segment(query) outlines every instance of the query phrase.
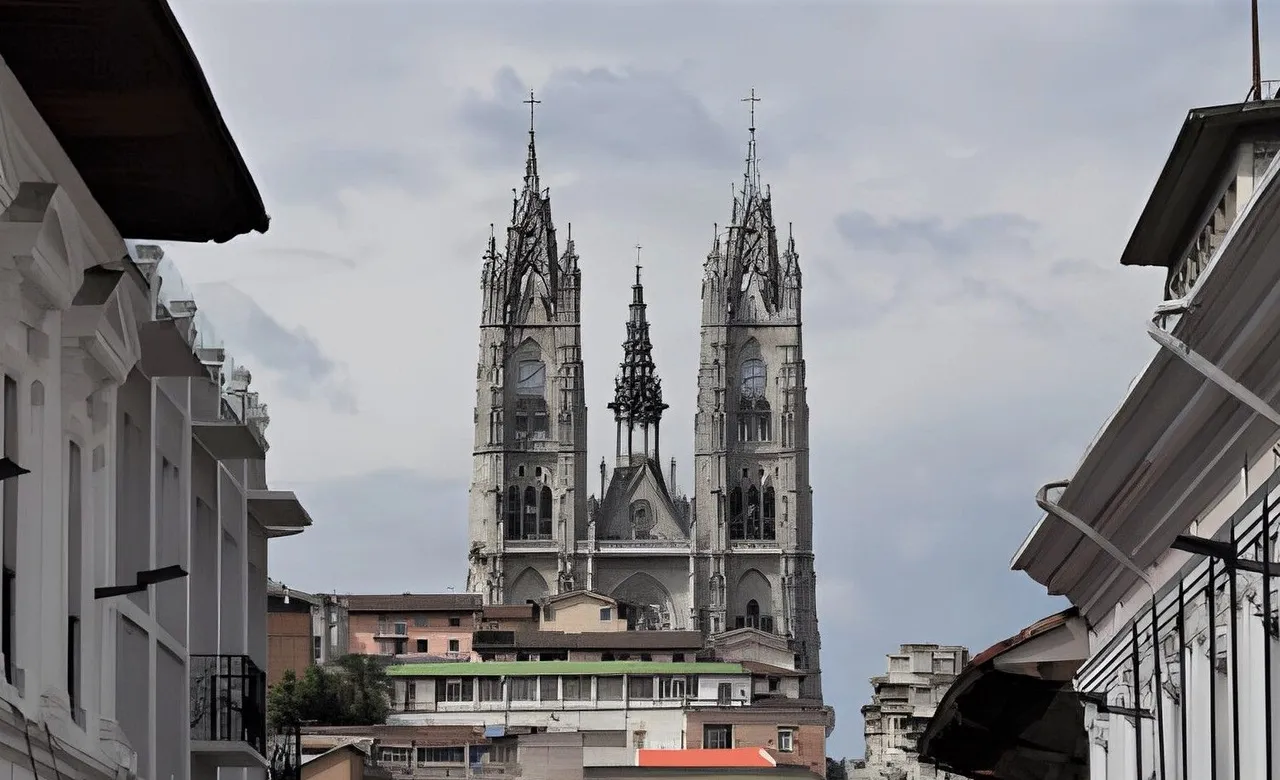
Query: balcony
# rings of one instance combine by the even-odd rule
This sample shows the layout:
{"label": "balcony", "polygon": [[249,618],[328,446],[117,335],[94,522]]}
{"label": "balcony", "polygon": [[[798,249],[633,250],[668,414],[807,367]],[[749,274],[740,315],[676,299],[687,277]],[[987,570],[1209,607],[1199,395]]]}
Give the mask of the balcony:
{"label": "balcony", "polygon": [[247,655],[190,655],[190,701],[191,751],[193,759],[217,767],[267,767],[266,751],[266,676]]}
{"label": "balcony", "polygon": [[397,622],[393,623],[379,623],[376,628],[374,634],[375,638],[384,639],[396,639],[403,640],[407,639],[408,633],[408,626],[407,622]]}

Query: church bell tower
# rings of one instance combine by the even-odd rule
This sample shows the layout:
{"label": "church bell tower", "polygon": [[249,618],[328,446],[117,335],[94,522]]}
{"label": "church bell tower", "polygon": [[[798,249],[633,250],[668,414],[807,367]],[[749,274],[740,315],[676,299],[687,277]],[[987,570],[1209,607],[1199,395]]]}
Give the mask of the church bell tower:
{"label": "church bell tower", "polygon": [[529,137],[523,189],[514,201],[504,247],[491,232],[481,274],[482,306],[475,414],[475,435],[469,505],[469,554],[468,591],[482,593],[486,603],[521,603],[573,588],[574,539],[585,534],[587,436],[580,325],[581,276],[571,233],[562,255],[558,250],[549,194],[539,182],[533,122],[534,99],[531,92]]}
{"label": "church bell tower", "polygon": [[704,268],[700,362],[695,430],[695,512],[697,537],[700,622],[711,634],[747,627],[791,637],[798,668],[808,672],[803,684],[805,696],[820,698],[819,637],[816,609],[805,368],[802,347],[801,278],[798,256],[790,230],[780,253],[769,188],[761,184],[757,157],[753,91],[748,99],[752,115],[744,176],[735,193],[730,224],[722,234],[719,229]]}

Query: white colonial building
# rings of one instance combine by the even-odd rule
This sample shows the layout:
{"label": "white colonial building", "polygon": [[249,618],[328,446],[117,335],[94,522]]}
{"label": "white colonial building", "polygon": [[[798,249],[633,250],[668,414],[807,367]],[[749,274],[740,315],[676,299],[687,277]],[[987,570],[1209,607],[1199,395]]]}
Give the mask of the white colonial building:
{"label": "white colonial building", "polygon": [[123,235],[170,241],[222,241],[268,224],[261,199],[229,136],[182,32],[163,1],[118,0],[107,15],[72,6],[0,5],[0,456],[0,556],[0,774],[6,777],[190,779],[233,767],[264,774],[267,539],[299,531],[310,522],[293,494],[268,490],[264,474],[266,411],[217,343],[159,247],[143,246],[131,258]]}
{"label": "white colonial building", "polygon": [[978,655],[949,691],[922,741],[922,752],[945,766],[995,777],[1122,779],[1280,778],[1280,598],[1274,581],[1280,523],[1280,194],[1276,154],[1280,147],[1280,103],[1258,90],[1256,101],[1192,110],[1121,258],[1123,264],[1167,268],[1164,293],[1147,326],[1155,352],[1069,479],[1042,486],[1035,500],[1046,513],[1018,552],[1013,565],[1055,594],[1065,595],[1073,606]]}

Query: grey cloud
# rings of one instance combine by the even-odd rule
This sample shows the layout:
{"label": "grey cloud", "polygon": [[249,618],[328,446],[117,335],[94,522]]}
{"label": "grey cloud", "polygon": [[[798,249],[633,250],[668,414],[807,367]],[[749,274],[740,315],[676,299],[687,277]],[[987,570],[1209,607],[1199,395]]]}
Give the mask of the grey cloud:
{"label": "grey cloud", "polygon": [[276,198],[299,202],[314,202],[336,209],[341,191],[371,185],[391,186],[407,192],[420,195],[430,191],[432,178],[426,162],[406,153],[382,149],[352,147],[354,148],[298,149],[292,153],[275,158],[261,168],[259,179],[268,202]]}
{"label": "grey cloud", "polygon": [[[564,68],[554,71],[543,86],[534,86],[539,104],[536,122],[540,144],[545,143],[562,157],[633,163],[678,163],[712,169],[729,165],[741,140],[732,136],[713,118],[707,107],[672,74],[642,69]],[[473,94],[463,105],[461,117],[465,125],[487,140],[484,157],[504,159],[523,152],[523,145],[517,145],[518,133],[528,124],[528,106],[520,102],[528,99],[529,85],[509,66],[495,74],[492,98]]]}
{"label": "grey cloud", "polygon": [[356,398],[341,365],[328,356],[317,342],[302,328],[288,329],[275,320],[270,314],[247,294],[227,282],[215,282],[196,286],[197,301],[206,308],[219,336],[226,341],[229,349],[254,370],[272,371],[280,374],[282,387],[292,398],[304,400],[319,396],[325,400],[333,411],[344,414],[357,413]]}
{"label": "grey cloud", "polygon": [[939,216],[911,218],[879,218],[865,211],[851,211],[837,217],[836,226],[839,233],[855,249],[898,254],[922,249],[944,255],[965,256],[980,252],[1031,252],[1031,235],[1038,229],[1037,223],[1021,215],[1002,213],[973,216],[949,224]]}
{"label": "grey cloud", "polygon": [[303,535],[271,543],[270,576],[303,591],[340,592],[442,592],[451,587],[460,592],[465,588],[467,530],[465,525],[467,488],[466,480],[433,480],[413,471],[394,469],[359,474],[320,482],[282,486],[296,491],[315,522]]}

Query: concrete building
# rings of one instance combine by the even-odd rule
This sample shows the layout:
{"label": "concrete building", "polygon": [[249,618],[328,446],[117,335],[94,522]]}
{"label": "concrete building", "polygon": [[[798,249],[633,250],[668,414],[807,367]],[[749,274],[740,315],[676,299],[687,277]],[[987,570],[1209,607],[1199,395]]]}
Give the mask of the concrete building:
{"label": "concrete building", "polygon": [[428,655],[453,660],[469,660],[472,656],[472,637],[481,613],[481,597],[476,594],[446,594],[359,595],[353,594],[337,597],[337,603],[347,612],[349,643],[347,652],[374,655],[402,656],[407,655]]}
{"label": "concrete building", "polygon": [[336,597],[323,594],[311,594],[291,589],[280,583],[269,581],[267,606],[268,660],[268,687],[280,680],[286,670],[290,670],[300,678],[310,665],[327,663],[349,652],[348,648],[346,611]]}
{"label": "concrete building", "polygon": [[931,644],[903,644],[896,653],[887,655],[887,673],[870,679],[873,690],[872,702],[862,707],[866,750],[863,759],[854,762],[849,780],[920,780],[924,778],[951,778],[948,774],[938,771],[932,765],[919,763],[918,741],[944,695],[968,661],[968,651],[965,647]]}
{"label": "concrete building", "polygon": [[632,764],[637,749],[764,747],[822,771],[825,766],[825,738],[835,723],[830,709],[819,702],[775,694],[757,694],[780,670],[723,661],[544,661],[408,664],[388,668],[394,682],[393,713],[388,723],[419,726],[464,725],[484,727],[490,736],[536,732],[581,733],[587,766]]}
{"label": "concrete building", "polygon": [[571,235],[560,252],[549,197],[541,184],[531,123],[523,191],[516,197],[503,248],[491,235],[481,271],[482,305],[469,520],[471,545],[468,590],[481,593],[486,603],[515,605],[577,590],[593,591],[635,608],[641,627],[701,631],[709,636],[737,628],[758,628],[790,639],[805,675],[806,696],[821,698],[808,454],[808,414],[801,332],[801,277],[794,239],[789,235],[780,251],[769,189],[762,184],[757,164],[753,96],[746,171],[735,195],[729,225],[717,235],[705,263],[692,499],[677,493],[674,462],[668,472],[661,456],[662,389],[652,354],[645,294],[638,266],[615,393],[611,404],[616,434],[612,468],[601,461],[598,485],[588,481],[587,422],[580,320],[581,268]]}
{"label": "concrete building", "polygon": [[1280,266],[1275,260],[1280,230],[1280,103],[1259,87],[1249,102],[1192,110],[1121,257],[1121,263],[1167,269],[1147,330],[1158,346],[1069,479],[1041,486],[1035,500],[1043,514],[1012,563],[1053,593],[1065,594],[1073,606],[980,653],[949,691],[921,743],[922,753],[958,771],[995,777],[1136,778],[1276,777],[1280,728],[1276,581],[1280,443]]}
{"label": "concrete building", "polygon": [[268,538],[299,532],[309,522],[295,496],[268,488],[264,473],[266,409],[248,388],[249,374],[232,366],[158,247],[141,246],[132,258],[122,236],[168,241],[221,241],[268,226],[266,212],[179,26],[163,1],[119,0],[106,15],[73,6],[0,4],[0,455],[0,671],[0,771],[9,777],[190,779],[241,769],[262,776],[264,738],[265,594]]}

